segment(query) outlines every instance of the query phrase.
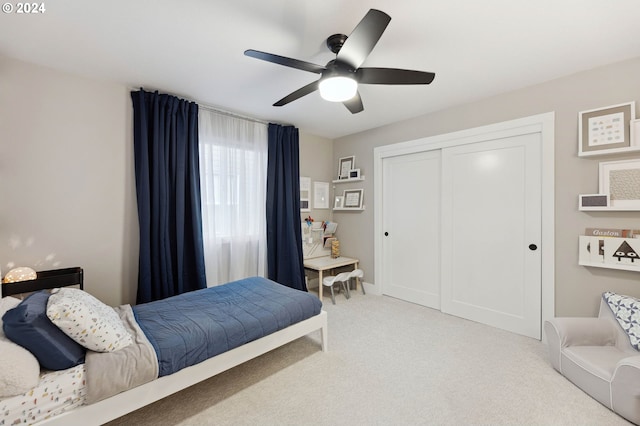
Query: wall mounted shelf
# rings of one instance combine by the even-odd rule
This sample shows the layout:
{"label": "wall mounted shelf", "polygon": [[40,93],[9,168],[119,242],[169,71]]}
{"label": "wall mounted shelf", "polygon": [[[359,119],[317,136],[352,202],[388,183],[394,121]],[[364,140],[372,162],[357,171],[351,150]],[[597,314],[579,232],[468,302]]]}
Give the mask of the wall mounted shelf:
{"label": "wall mounted shelf", "polygon": [[339,179],[334,180],[331,182],[336,183],[344,183],[355,182],[364,181],[366,177],[362,176],[358,178]]}
{"label": "wall mounted shelf", "polygon": [[615,154],[619,154],[630,153],[640,151],[640,146],[633,146],[629,147],[621,148],[599,151],[595,151],[583,152],[578,154],[579,157],[587,157],[602,156]]}
{"label": "wall mounted shelf", "polygon": [[592,267],[612,269],[640,272],[640,266],[624,265],[620,265],[608,263],[596,263],[583,261],[579,261],[579,265],[583,266]]}
{"label": "wall mounted shelf", "polygon": [[580,212],[581,211],[640,211],[640,208],[634,207],[579,207]]}
{"label": "wall mounted shelf", "polygon": [[333,211],[364,211],[365,209],[365,207],[361,208],[334,208]]}
{"label": "wall mounted shelf", "polygon": [[[637,254],[633,254],[633,263],[613,262],[609,261],[605,262],[605,258],[610,259],[618,257],[619,262],[622,257],[628,262],[630,256],[616,256],[617,251],[637,253],[639,240],[632,238],[602,237],[579,236],[579,260],[578,264],[582,266],[640,272],[640,259],[637,258]],[[591,250],[597,250],[599,256],[594,256]],[[623,243],[628,247],[623,250]]]}

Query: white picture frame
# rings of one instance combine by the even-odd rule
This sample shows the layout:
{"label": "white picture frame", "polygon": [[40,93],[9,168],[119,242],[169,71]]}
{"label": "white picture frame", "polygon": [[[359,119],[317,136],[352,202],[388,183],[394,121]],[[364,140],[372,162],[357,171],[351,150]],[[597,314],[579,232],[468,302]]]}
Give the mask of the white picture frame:
{"label": "white picture frame", "polygon": [[342,209],[344,206],[344,197],[342,196],[336,196],[334,202],[334,209]]}
{"label": "white picture frame", "polygon": [[630,129],[631,145],[635,147],[640,147],[640,119],[635,119],[630,121]]}
{"label": "white picture frame", "polygon": [[299,184],[300,188],[300,212],[310,212],[310,208],[311,206],[310,202],[311,192],[311,181],[310,177],[302,177],[301,175]]}
{"label": "white picture frame", "polygon": [[314,188],[313,203],[314,209],[329,209],[329,197],[330,187],[328,182],[314,182]]}
{"label": "white picture frame", "polygon": [[610,205],[609,194],[580,194],[579,197],[579,203],[578,207],[580,211],[595,210],[601,210],[604,208],[608,208]]}
{"label": "white picture frame", "polygon": [[355,168],[355,156],[350,156],[348,157],[343,157],[339,159],[338,172],[338,179],[349,179],[349,172]]}
{"label": "white picture frame", "polygon": [[640,210],[640,184],[640,159],[635,159],[631,160],[626,160],[603,162],[599,163],[599,193],[609,195],[609,206],[613,208],[617,208],[633,210],[634,209]]}

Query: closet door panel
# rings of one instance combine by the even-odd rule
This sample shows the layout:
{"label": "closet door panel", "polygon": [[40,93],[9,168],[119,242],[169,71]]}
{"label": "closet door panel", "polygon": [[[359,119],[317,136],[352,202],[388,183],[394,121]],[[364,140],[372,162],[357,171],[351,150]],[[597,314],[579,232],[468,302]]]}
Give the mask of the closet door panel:
{"label": "closet door panel", "polygon": [[440,150],[388,157],[383,162],[384,185],[383,190],[383,222],[385,236],[383,237],[384,281],[383,290],[384,294],[436,309],[440,307]]}
{"label": "closet door panel", "polygon": [[540,134],[534,133],[447,148],[442,151],[443,182],[442,225],[442,311],[451,314],[535,338],[540,338],[541,270],[540,242],[541,236],[541,181]]}

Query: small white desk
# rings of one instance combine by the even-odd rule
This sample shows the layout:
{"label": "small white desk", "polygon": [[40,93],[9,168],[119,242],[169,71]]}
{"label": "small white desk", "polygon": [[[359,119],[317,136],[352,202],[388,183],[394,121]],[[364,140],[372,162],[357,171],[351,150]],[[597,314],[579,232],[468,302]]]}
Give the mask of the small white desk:
{"label": "small white desk", "polygon": [[[354,270],[358,268],[358,259],[341,256],[334,259],[329,256],[323,256],[314,258],[304,259],[304,268],[314,270],[318,272],[319,287],[318,291],[320,300],[322,300],[323,294],[323,286],[322,282],[323,271],[345,266],[354,265]],[[356,291],[357,289],[357,282],[356,284]]]}

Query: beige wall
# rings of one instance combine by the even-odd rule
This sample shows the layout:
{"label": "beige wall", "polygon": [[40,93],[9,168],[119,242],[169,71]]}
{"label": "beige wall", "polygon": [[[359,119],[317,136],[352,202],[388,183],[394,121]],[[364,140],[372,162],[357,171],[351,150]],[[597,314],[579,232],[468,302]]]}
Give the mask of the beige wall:
{"label": "beige wall", "polygon": [[[355,155],[357,167],[362,168],[366,178],[364,184],[367,209],[361,213],[336,214],[336,219],[341,225],[341,245],[345,254],[360,258],[368,282],[375,283],[373,262],[374,256],[373,233],[373,147],[427,137],[552,111],[555,111],[555,207],[555,254],[555,287],[556,315],[565,316],[596,315],[600,294],[604,291],[609,290],[640,297],[640,273],[578,266],[577,239],[586,227],[611,227],[640,228],[640,212],[581,212],[577,210],[577,195],[583,193],[596,193],[598,189],[598,162],[634,157],[626,155],[579,158],[577,154],[577,116],[579,111],[632,101],[640,102],[640,58],[588,71],[513,92],[338,139],[334,143],[334,162],[342,156]],[[408,221],[417,212],[407,212]]]}
{"label": "beige wall", "polygon": [[[314,220],[321,221],[332,220],[332,209],[313,209],[313,182],[325,182],[329,183],[331,188],[332,173],[333,155],[333,142],[332,140],[304,133],[300,130],[300,172],[301,176],[310,177],[312,185],[311,188],[311,212],[307,212],[301,213],[301,220],[311,215]],[[329,206],[332,207],[331,201]]]}
{"label": "beige wall", "polygon": [[77,266],[84,267],[86,289],[105,302],[115,304],[134,301],[137,278],[138,232],[134,182],[130,92],[123,86],[89,80],[0,56],[0,204],[0,266],[4,275],[10,266],[28,266],[38,270]]}

